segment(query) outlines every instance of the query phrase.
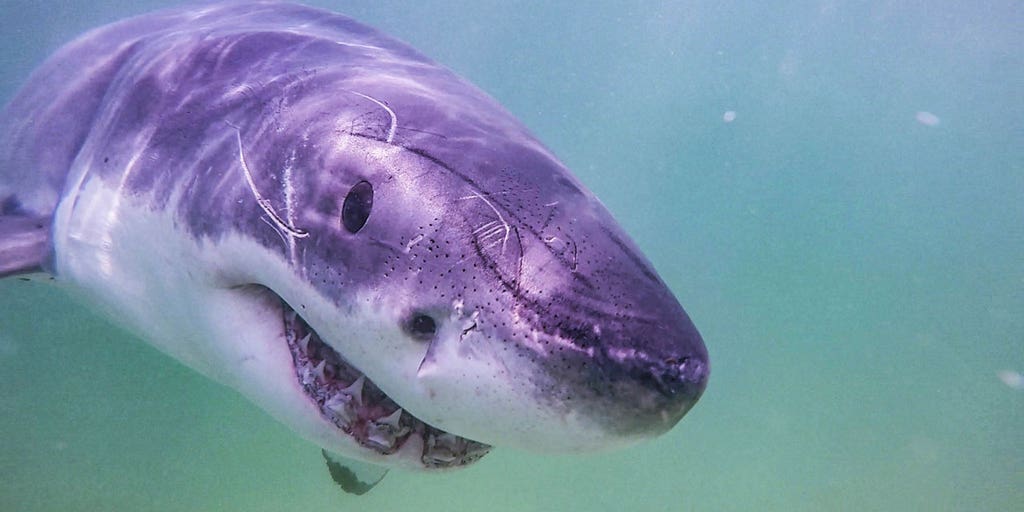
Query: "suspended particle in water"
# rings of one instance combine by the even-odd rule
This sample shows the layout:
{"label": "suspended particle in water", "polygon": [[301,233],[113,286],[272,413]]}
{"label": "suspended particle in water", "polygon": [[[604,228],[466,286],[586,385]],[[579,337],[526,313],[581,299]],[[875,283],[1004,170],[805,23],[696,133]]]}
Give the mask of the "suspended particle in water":
{"label": "suspended particle in water", "polygon": [[1011,370],[1001,370],[997,372],[998,378],[1006,385],[1011,388],[1017,390],[1024,390],[1024,375],[1018,372]]}
{"label": "suspended particle in water", "polygon": [[924,111],[918,111],[915,116],[916,120],[920,123],[927,126],[935,126],[940,123],[940,119],[934,114],[930,112]]}
{"label": "suspended particle in water", "polygon": [[735,120],[737,115],[735,111],[731,110],[727,111],[723,114],[723,120],[724,122],[729,123]]}

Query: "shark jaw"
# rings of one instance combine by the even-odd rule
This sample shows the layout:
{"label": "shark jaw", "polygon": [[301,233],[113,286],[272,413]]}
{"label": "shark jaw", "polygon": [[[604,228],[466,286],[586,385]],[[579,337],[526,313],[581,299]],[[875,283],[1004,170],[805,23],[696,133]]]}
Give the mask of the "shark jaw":
{"label": "shark jaw", "polygon": [[301,316],[282,299],[281,304],[285,337],[292,356],[298,384],[319,410],[323,418],[337,427],[362,447],[386,457],[400,453],[419,457],[424,469],[451,469],[467,465],[477,461],[489,452],[491,446],[455,435],[427,424],[404,409],[382,391],[368,378],[323,341]]}

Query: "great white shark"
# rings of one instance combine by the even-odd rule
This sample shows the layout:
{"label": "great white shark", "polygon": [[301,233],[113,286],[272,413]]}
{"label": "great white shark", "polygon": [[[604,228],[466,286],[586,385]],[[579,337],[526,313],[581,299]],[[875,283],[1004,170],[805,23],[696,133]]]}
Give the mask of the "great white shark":
{"label": "great white shark", "polygon": [[494,445],[548,453],[573,453],[624,446],[669,431],[700,398],[709,376],[708,355],[700,334],[662,279],[593,194],[527,129],[488,95],[403,43],[341,15],[284,2],[226,3],[153,13],[94,29],[60,49],[34,72],[0,117],[0,277],[44,274],[147,342],[202,374],[235,389],[302,436],[329,452],[375,465],[427,470],[461,467],[477,460]]}

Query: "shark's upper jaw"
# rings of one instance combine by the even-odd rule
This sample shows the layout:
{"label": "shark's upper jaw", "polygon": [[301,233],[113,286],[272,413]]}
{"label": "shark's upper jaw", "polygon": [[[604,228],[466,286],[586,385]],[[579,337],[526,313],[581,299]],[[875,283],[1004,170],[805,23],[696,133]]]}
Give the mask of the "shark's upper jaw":
{"label": "shark's upper jaw", "polygon": [[418,455],[423,467],[427,469],[455,468],[473,463],[488,453],[491,446],[452,434],[427,424],[403,409],[362,373],[321,340],[318,334],[282,299],[282,308],[286,339],[292,356],[299,385],[319,409],[323,417],[352,438],[362,447],[385,456],[398,455],[406,447],[423,447]]}

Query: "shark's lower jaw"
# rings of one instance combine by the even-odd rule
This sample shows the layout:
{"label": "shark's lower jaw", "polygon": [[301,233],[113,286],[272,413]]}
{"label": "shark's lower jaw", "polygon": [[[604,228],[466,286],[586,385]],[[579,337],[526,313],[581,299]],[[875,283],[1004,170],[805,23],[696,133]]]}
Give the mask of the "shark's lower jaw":
{"label": "shark's lower jaw", "polygon": [[363,447],[384,455],[393,455],[416,436],[422,441],[421,462],[425,468],[435,469],[453,468],[470,464],[487,454],[491,446],[457,436],[429,425],[404,410],[337,352],[323,342],[315,331],[289,306],[282,300],[285,334],[293,359],[297,379],[309,398],[317,405],[323,417],[352,437]]}

